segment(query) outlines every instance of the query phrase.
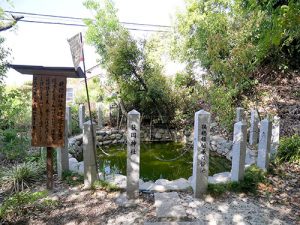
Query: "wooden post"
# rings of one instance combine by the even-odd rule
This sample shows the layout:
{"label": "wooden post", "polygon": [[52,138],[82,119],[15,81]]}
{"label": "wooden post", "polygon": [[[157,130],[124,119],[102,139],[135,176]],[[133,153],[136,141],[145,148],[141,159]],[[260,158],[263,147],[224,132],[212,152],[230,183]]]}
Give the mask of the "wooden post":
{"label": "wooden post", "polygon": [[54,149],[51,147],[47,147],[47,188],[48,190],[52,190],[53,188],[53,153]]}

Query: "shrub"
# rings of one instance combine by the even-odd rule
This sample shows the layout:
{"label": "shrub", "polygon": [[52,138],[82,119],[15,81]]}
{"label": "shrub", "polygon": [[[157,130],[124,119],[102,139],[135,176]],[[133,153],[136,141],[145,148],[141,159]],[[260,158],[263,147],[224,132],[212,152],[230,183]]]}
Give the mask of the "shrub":
{"label": "shrub", "polygon": [[83,176],[77,173],[73,172],[69,170],[67,171],[63,171],[62,176],[63,180],[69,185],[72,186],[76,186],[82,184],[83,184],[84,180]]}
{"label": "shrub", "polygon": [[27,192],[18,192],[4,200],[3,204],[0,207],[0,222],[4,220],[10,220],[8,219],[18,215],[22,215],[24,212],[25,208],[32,205],[38,200],[47,196],[47,192],[46,191],[42,191],[40,192],[33,192],[35,193]]}
{"label": "shrub", "polygon": [[218,87],[217,86],[213,86],[209,88],[208,93],[207,100],[209,101],[212,113],[217,117],[218,121],[227,131],[232,132],[233,128],[235,113],[233,105],[234,101],[235,91],[234,89],[226,88],[222,86]]}
{"label": "shrub", "polygon": [[0,152],[4,154],[7,159],[12,160],[23,159],[27,154],[27,149],[29,148],[30,144],[30,138],[26,135],[28,134],[18,133],[16,130],[12,129],[8,129],[1,132],[0,136],[4,137],[3,138],[0,142],[0,146],[2,145],[1,149],[0,147]]}
{"label": "shrub", "polygon": [[40,163],[34,162],[27,162],[20,164],[13,167],[5,170],[1,173],[0,180],[3,182],[8,183],[11,187],[12,190],[16,192],[22,191],[26,188],[29,187],[29,184],[39,179],[44,170],[41,167]]}
{"label": "shrub", "polygon": [[262,170],[258,168],[255,166],[249,166],[245,171],[244,180],[239,182],[231,182],[216,184],[209,184],[208,187],[208,193],[215,196],[221,195],[227,191],[238,192],[251,193],[256,194],[257,192],[258,187],[259,183],[265,183],[266,181],[265,177],[266,173]]}
{"label": "shrub", "polygon": [[300,163],[300,136],[298,135],[294,135],[291,137],[285,137],[281,138],[275,161],[279,163],[288,162]]}
{"label": "shrub", "polygon": [[121,189],[115,185],[110,183],[106,181],[100,180],[96,180],[98,181],[95,181],[92,187],[92,189],[100,189],[108,191],[108,192],[113,191],[118,191]]}
{"label": "shrub", "polygon": [[72,125],[72,133],[73,135],[81,133],[81,130],[79,126],[79,106],[77,105],[71,105],[71,109]]}

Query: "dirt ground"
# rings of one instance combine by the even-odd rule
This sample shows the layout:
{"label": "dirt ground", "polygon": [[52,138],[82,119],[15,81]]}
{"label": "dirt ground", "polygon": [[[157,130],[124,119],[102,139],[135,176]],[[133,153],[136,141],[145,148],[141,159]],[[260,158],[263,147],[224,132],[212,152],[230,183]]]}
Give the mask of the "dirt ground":
{"label": "dirt ground", "polygon": [[[205,200],[198,200],[193,198],[191,192],[183,192],[179,193],[183,205],[187,213],[187,217],[180,220],[183,221],[196,221],[201,220],[206,224],[256,224],[260,225],[265,224],[300,224],[300,183],[299,179],[300,169],[300,165],[285,164],[274,169],[268,177],[268,183],[259,185],[259,191],[258,195],[231,193],[226,193],[219,197],[206,196]],[[122,192],[108,192],[104,190],[84,190],[82,185],[74,186],[70,186],[63,182],[55,178],[55,189],[49,194],[48,198],[56,202],[47,208],[29,208],[25,210],[23,214],[15,217],[2,224],[41,224],[54,225],[65,224],[69,225],[98,224],[108,224],[112,225],[119,224],[142,224],[146,221],[154,222],[161,221],[161,219],[156,218],[153,193],[140,193],[138,205],[126,207],[118,203]],[[41,190],[45,189],[44,182],[35,185],[35,190]]]}

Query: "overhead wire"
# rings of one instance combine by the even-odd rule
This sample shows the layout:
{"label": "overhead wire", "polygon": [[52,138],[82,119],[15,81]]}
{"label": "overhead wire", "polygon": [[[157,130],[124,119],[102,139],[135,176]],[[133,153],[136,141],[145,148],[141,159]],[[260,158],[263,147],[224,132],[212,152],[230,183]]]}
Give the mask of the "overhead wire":
{"label": "overhead wire", "polygon": [[[48,14],[33,13],[29,12],[24,12],[16,11],[4,10],[4,12],[9,13],[21,14],[28,15],[37,16],[53,18],[62,19],[66,19],[79,20],[90,19],[88,18],[82,18],[78,17],[64,16]],[[122,21],[119,23],[129,25],[141,26],[156,27],[170,28],[172,27],[167,25],[153,24],[142,23],[130,22],[126,22]]]}
{"label": "overhead wire", "polygon": [[[60,25],[71,26],[84,27],[88,27],[86,25],[82,24],[69,23],[57,22],[44,21],[32,20],[27,20],[23,19],[18,21],[19,22],[35,23],[42,24]],[[148,29],[134,28],[130,28],[126,27],[126,29],[134,31],[154,32],[162,32],[166,33],[171,31],[165,30],[160,30]],[[2,20],[6,20],[13,21],[12,19],[0,19]]]}

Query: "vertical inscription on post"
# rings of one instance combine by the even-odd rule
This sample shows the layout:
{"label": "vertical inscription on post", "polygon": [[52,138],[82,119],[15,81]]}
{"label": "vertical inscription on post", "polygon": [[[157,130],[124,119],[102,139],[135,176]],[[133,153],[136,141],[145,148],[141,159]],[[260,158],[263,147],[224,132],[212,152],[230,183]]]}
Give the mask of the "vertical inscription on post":
{"label": "vertical inscription on post", "polygon": [[209,158],[209,144],[210,122],[210,113],[203,110],[199,111],[195,113],[194,137],[194,152],[193,167],[194,197],[199,198],[203,196],[206,191],[208,183]]}
{"label": "vertical inscription on post", "polygon": [[65,115],[66,95],[66,78],[64,77],[51,76],[33,75],[32,102],[32,146],[43,147],[59,147],[64,146]]}
{"label": "vertical inscription on post", "polygon": [[139,185],[140,163],[140,113],[135,110],[133,110],[128,113],[127,130],[128,130],[127,137],[127,195],[128,199],[134,199],[138,198],[139,190]]}

